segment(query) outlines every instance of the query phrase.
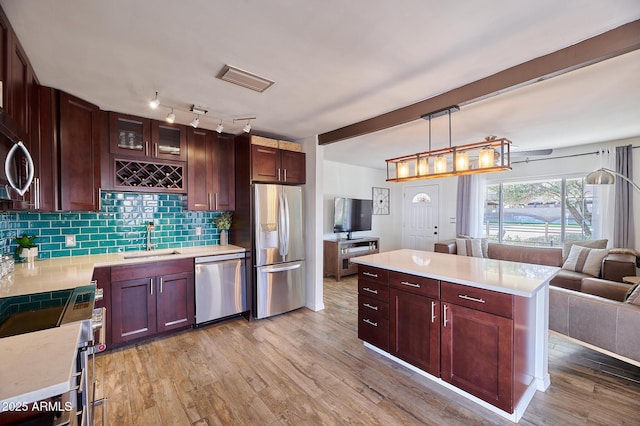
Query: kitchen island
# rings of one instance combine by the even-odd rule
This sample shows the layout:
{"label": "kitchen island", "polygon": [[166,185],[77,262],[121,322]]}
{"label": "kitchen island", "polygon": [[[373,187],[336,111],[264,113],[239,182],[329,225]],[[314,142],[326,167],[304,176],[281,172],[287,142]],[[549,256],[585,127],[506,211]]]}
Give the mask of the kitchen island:
{"label": "kitchen island", "polygon": [[352,262],[358,264],[358,334],[367,347],[515,422],[519,420],[537,390],[545,391],[550,384],[548,369],[548,283],[560,268],[405,249],[353,258]]}

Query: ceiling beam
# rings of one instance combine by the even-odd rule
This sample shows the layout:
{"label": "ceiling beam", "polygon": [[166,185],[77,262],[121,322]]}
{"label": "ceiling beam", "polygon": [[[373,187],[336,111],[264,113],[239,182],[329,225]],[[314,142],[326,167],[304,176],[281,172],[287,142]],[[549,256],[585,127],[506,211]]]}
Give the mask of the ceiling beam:
{"label": "ceiling beam", "polygon": [[539,57],[444,93],[387,113],[318,135],[318,145],[325,145],[386,129],[417,120],[423,115],[455,105],[461,106],[559,75],[633,51],[640,48],[640,19],[552,53]]}

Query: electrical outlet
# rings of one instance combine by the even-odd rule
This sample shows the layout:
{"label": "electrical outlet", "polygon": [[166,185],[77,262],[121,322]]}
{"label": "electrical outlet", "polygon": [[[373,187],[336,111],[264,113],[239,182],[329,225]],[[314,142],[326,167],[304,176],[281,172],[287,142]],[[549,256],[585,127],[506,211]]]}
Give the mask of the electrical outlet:
{"label": "electrical outlet", "polygon": [[202,227],[198,226],[195,229],[195,235],[197,236],[201,236],[202,234]]}
{"label": "electrical outlet", "polygon": [[65,238],[65,247],[75,247],[76,245],[76,236],[74,235],[66,235]]}

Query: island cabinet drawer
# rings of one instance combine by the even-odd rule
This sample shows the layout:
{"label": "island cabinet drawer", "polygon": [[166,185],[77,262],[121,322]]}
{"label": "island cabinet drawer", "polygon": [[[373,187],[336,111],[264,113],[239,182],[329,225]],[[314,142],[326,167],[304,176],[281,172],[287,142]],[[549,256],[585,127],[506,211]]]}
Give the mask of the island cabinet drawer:
{"label": "island cabinet drawer", "polygon": [[367,296],[388,303],[389,299],[389,287],[375,282],[359,279],[358,282],[358,294]]}
{"label": "island cabinet drawer", "polygon": [[397,289],[416,294],[429,297],[435,299],[440,299],[440,282],[434,279],[407,274],[390,271],[389,276],[390,286]]}
{"label": "island cabinet drawer", "polygon": [[462,285],[442,281],[441,286],[441,299],[442,301],[490,313],[511,319],[513,318],[513,296],[509,294]]}
{"label": "island cabinet drawer", "polygon": [[388,319],[389,315],[389,303],[361,294],[358,294],[358,304],[359,311],[366,315],[374,316],[374,314],[377,318]]}
{"label": "island cabinet drawer", "polygon": [[378,283],[383,285],[388,286],[389,282],[389,271],[387,270],[364,265],[358,265],[358,276],[359,280],[365,280]]}
{"label": "island cabinet drawer", "polygon": [[387,352],[389,351],[389,320],[369,315],[360,309],[358,315],[358,338],[367,342]]}

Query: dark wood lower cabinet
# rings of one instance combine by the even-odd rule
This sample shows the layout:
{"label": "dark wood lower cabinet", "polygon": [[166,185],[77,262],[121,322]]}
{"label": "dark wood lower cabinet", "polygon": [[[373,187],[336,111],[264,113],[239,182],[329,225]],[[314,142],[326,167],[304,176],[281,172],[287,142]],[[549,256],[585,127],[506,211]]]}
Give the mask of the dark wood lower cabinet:
{"label": "dark wood lower cabinet", "polygon": [[153,278],[142,278],[117,282],[112,282],[112,310],[111,314],[112,336],[114,344],[120,343],[135,339],[152,335],[156,333],[156,297],[153,293]]}
{"label": "dark wood lower cabinet", "polygon": [[158,288],[156,301],[157,313],[157,331],[161,332],[174,329],[182,328],[193,324],[195,316],[194,308],[194,276],[191,271],[159,277],[156,284]]}
{"label": "dark wood lower cabinet", "polygon": [[441,378],[457,387],[466,391],[497,407],[509,412],[513,412],[513,321],[507,318],[453,304],[442,303],[444,325],[441,334]]}
{"label": "dark wood lower cabinet", "polygon": [[440,369],[440,340],[439,301],[430,298],[391,288],[390,293],[390,353],[399,358],[437,377]]}
{"label": "dark wood lower cabinet", "polygon": [[194,278],[192,258],[174,261],[111,267],[111,309],[107,314],[110,318],[110,331],[111,341],[107,343],[116,345],[171,330],[190,327],[195,323]]}
{"label": "dark wood lower cabinet", "polygon": [[534,330],[531,325],[532,299],[448,282],[365,266],[358,265],[359,278],[358,283],[358,334],[359,338],[406,362],[467,392],[508,413],[514,413],[516,406],[533,381],[533,360],[528,352],[534,343]]}

